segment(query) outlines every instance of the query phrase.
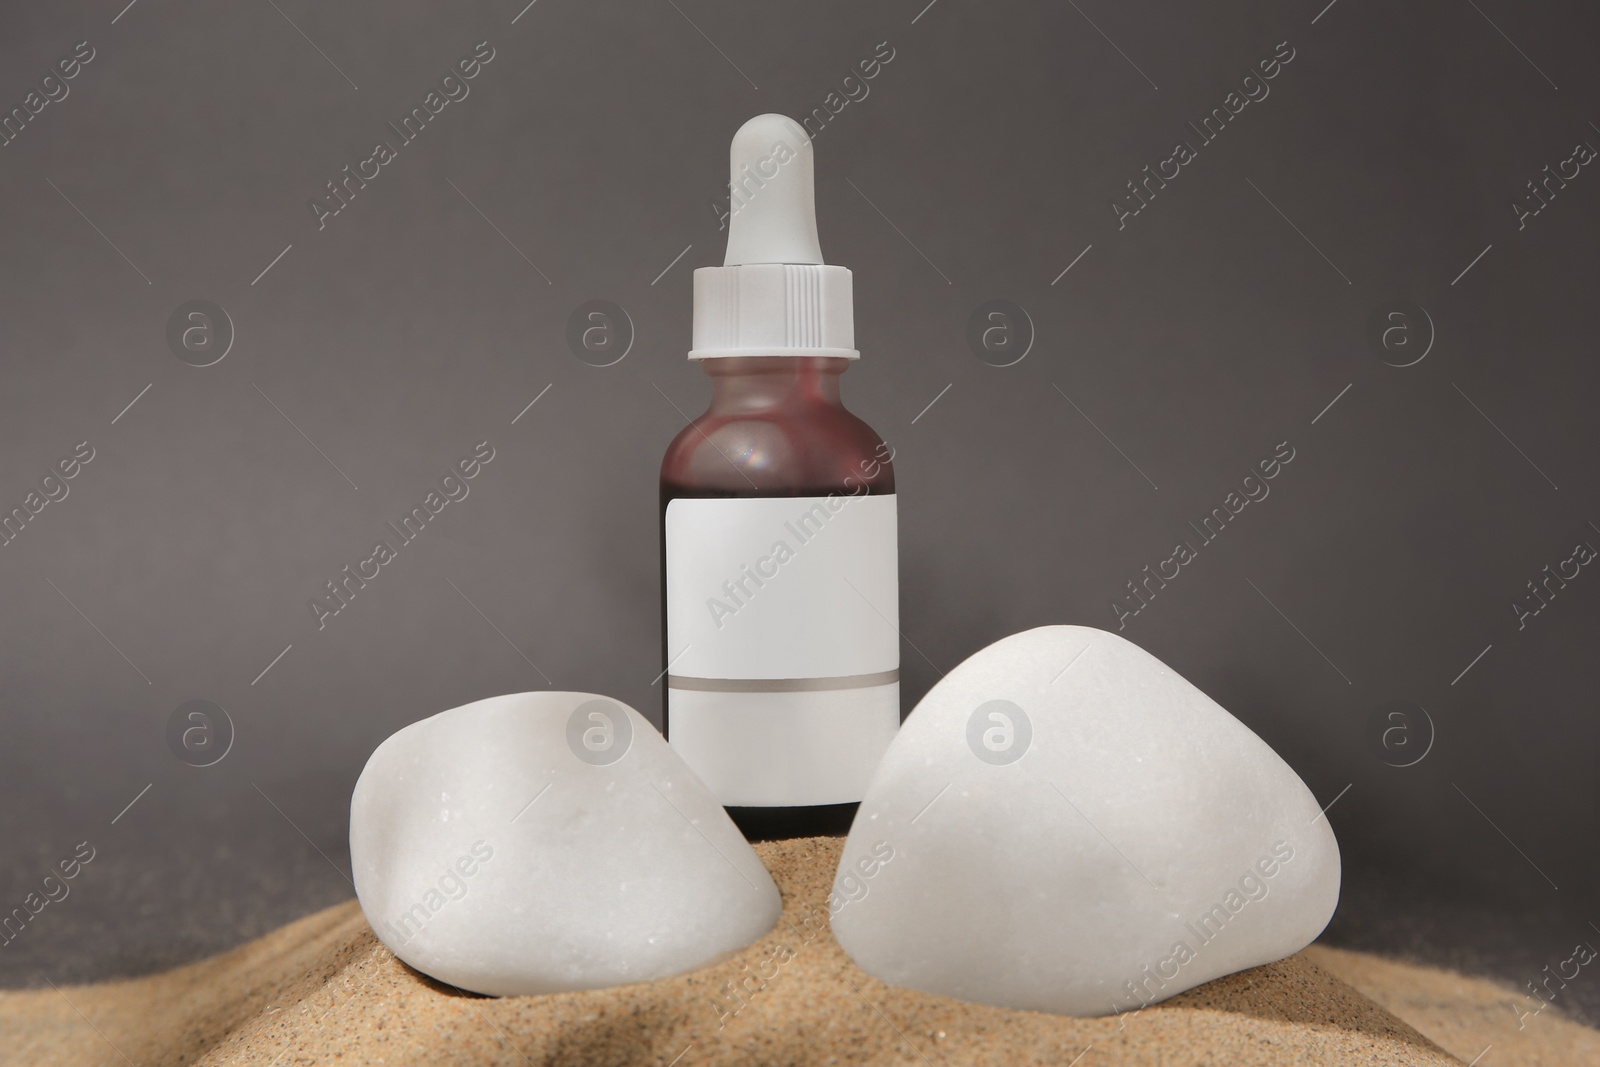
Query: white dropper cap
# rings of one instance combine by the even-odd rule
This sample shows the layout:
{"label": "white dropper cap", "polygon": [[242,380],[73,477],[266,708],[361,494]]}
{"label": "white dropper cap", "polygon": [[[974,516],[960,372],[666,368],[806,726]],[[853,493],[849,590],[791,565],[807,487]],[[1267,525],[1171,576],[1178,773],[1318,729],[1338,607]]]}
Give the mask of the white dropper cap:
{"label": "white dropper cap", "polygon": [[[730,220],[725,265],[788,263],[797,264],[823,264],[815,215],[813,146],[805,130],[788,117],[769,113],[750,119],[735,134],[730,147]],[[780,146],[796,146],[793,155],[775,150]]]}
{"label": "white dropper cap", "polygon": [[766,114],[749,119],[735,134],[730,147],[729,232],[724,266],[696,269],[692,359],[738,356],[823,356],[859,359],[853,336],[853,284],[849,269],[823,264],[815,217],[813,145],[804,127],[784,115]]}

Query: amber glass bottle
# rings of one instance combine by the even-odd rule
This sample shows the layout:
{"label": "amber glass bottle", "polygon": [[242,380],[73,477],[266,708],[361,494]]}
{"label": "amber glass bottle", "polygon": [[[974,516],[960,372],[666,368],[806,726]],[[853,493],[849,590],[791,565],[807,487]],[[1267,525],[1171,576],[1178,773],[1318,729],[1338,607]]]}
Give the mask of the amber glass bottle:
{"label": "amber glass bottle", "polygon": [[[737,765],[695,768],[727,791],[728,810],[749,838],[845,833],[854,814],[863,777],[898,724],[896,604],[870,602],[893,577],[894,479],[891,448],[840,403],[840,377],[851,361],[831,357],[768,356],[708,358],[701,365],[713,382],[710,407],[681,431],[668,447],[661,469],[664,694],[663,725],[669,741],[674,741],[674,703],[692,702],[697,729],[735,730],[721,745],[701,737],[685,756]],[[892,644],[894,668],[814,677],[767,678],[759,669],[741,669],[740,647],[727,650],[732,659],[705,660],[746,678],[688,679],[678,668],[695,650],[674,647],[669,600],[684,596],[683,614],[700,615],[714,636],[749,629],[750,641],[780,646],[776,662],[795,663],[800,674],[837,659],[828,646],[846,621],[880,631],[865,640],[879,646],[879,663],[843,656],[846,665],[880,667],[885,645]],[[667,520],[675,501],[762,502],[754,513],[727,506],[703,519],[724,529],[747,522],[754,528],[729,540],[750,544],[746,553],[727,543],[709,553],[724,557],[699,587],[672,588],[669,540],[674,532]],[[869,496],[881,513],[847,528]],[[738,803],[745,800],[817,799],[849,795],[830,803]],[[811,589],[812,597],[793,586],[831,582],[837,588]],[[737,722],[753,717],[768,722],[741,732]],[[852,564],[879,571],[849,579]]]}
{"label": "amber glass bottle", "polygon": [[812,143],[802,127],[782,115],[751,118],[734,136],[730,153],[728,245],[724,265],[698,268],[694,276],[694,338],[690,353],[712,380],[711,406],[673,439],[661,467],[664,729],[669,742],[752,838],[844,832],[900,722],[896,499],[891,449],[840,401],[840,375],[855,359],[852,272],[822,260],[815,215]]}

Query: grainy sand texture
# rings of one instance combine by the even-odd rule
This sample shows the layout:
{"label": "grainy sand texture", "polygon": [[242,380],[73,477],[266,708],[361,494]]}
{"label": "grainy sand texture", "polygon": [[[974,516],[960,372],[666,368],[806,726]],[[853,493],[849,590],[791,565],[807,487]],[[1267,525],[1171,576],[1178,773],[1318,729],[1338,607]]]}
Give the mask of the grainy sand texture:
{"label": "grainy sand texture", "polygon": [[[775,931],[727,961],[677,978],[584,993],[493,999],[460,993],[409,970],[376,940],[354,900],[315,914],[220,956],[145,978],[0,994],[0,1063],[22,1065],[307,1065],[311,1064],[672,1065],[902,1064],[909,1065],[1229,1065],[1331,1064],[1418,1065],[1466,1063],[1487,1043],[1495,1046],[1479,1065],[1600,1063],[1600,1034],[1547,1014],[1518,1033],[1514,1014],[1502,1006],[1516,995],[1486,982],[1319,947],[1279,963],[1220,979],[1150,1009],[1118,1019],[1077,1019],[973,1005],[884,985],[854,966],[823,925],[801,921],[824,910],[843,839],[817,838],[756,845],[784,894],[785,914]],[[736,1015],[722,1014],[714,1001],[726,984],[758,972],[769,976]]]}
{"label": "grainy sand texture", "polygon": [[1532,996],[1486,980],[1464,976],[1448,971],[1315,944],[1301,955],[1361,991],[1469,1064],[1478,1059],[1478,1067],[1593,1067],[1600,1064],[1600,1032],[1567,1019],[1553,1006],[1537,1010]]}

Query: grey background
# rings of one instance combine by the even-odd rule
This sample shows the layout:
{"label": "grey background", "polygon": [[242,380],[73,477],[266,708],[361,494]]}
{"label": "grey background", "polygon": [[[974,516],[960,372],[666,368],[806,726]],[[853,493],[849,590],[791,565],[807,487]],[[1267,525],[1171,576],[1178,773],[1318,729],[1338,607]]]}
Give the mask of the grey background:
{"label": "grey background", "polygon": [[[80,39],[98,55],[0,156],[0,504],[16,506],[53,461],[88,439],[97,457],[0,557],[0,901],[8,911],[83,839],[98,851],[73,888],[0,953],[0,983],[19,986],[145,972],[216,951],[345,897],[347,796],[369,751],[401,725],[476,697],[546,686],[600,692],[658,714],[657,467],[665,445],[710,392],[688,361],[691,268],[720,262],[723,239],[708,203],[724,189],[727,139],[753,113],[808,114],[882,40],[896,56],[817,138],[819,218],[827,260],[855,269],[859,363],[845,378],[847,402],[898,449],[906,708],[961,658],[1009,632],[1056,621],[1117,627],[1109,605],[1283,440],[1297,450],[1265,501],[1250,506],[1122,631],[1219,700],[1285,756],[1325,804],[1344,850],[1347,892],[1327,938],[1527,980],[1597,933],[1594,653],[1600,582],[1588,569],[1519,632],[1511,601],[1596,529],[1593,300],[1600,175],[1590,166],[1519,232],[1510,202],[1581,140],[1597,145],[1596,15],[1582,4],[1336,2],[723,4],[440,3],[112,2],[4,7],[0,102],[8,110]],[[497,457],[402,557],[319,632],[306,601],[484,438]],[[497,53],[470,88],[320,232],[306,203],[484,39]],[[199,697],[226,707],[239,735],[226,760],[203,770],[175,760],[163,737],[173,707]],[[566,316],[591,297],[625,306],[638,332],[629,357],[602,370],[566,351]],[[972,309],[993,298],[1025,307],[1038,334],[1028,358],[1003,370],[977,360],[962,338]],[[194,369],[166,349],[167,315],[194,297],[224,306],[238,333],[224,361]],[[1363,339],[1372,309],[1403,297],[1426,307],[1438,338],[1421,364],[1385,366]],[[1416,767],[1386,767],[1365,741],[1368,717],[1391,698],[1427,707],[1437,738]],[[1212,145],[1189,129],[1285,39],[1296,56]],[[1183,137],[1199,157],[1120,231],[1107,203]],[[1559,1003],[1600,1007],[1593,977]]]}

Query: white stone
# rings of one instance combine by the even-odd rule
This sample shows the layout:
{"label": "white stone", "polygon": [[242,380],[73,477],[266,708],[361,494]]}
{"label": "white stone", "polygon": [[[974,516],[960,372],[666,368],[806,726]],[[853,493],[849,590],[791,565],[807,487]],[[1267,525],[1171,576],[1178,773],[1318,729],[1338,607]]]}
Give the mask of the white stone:
{"label": "white stone", "polygon": [[1341,882],[1338,846],[1316,799],[1291,768],[1241,722],[1150,654],[1114,634],[1087,627],[1053,625],[1013,635],[975,654],[939,681],[907,719],[874,776],[849,834],[830,905],[835,936],[857,965],[885,982],[979,1003],[1073,1015],[1132,1011],[1217,977],[1289,956],[1316,938],[1333,914]]}
{"label": "white stone", "polygon": [[706,966],[750,944],[774,926],[781,911],[780,894],[763,864],[707,789],[648,721],[626,705],[589,693],[541,692],[501,696],[454,708],[405,727],[378,746],[358,779],[351,802],[350,846],[357,897],[376,934],[403,962],[443,982],[483,994],[512,995],[591,989],[660,978]]}

